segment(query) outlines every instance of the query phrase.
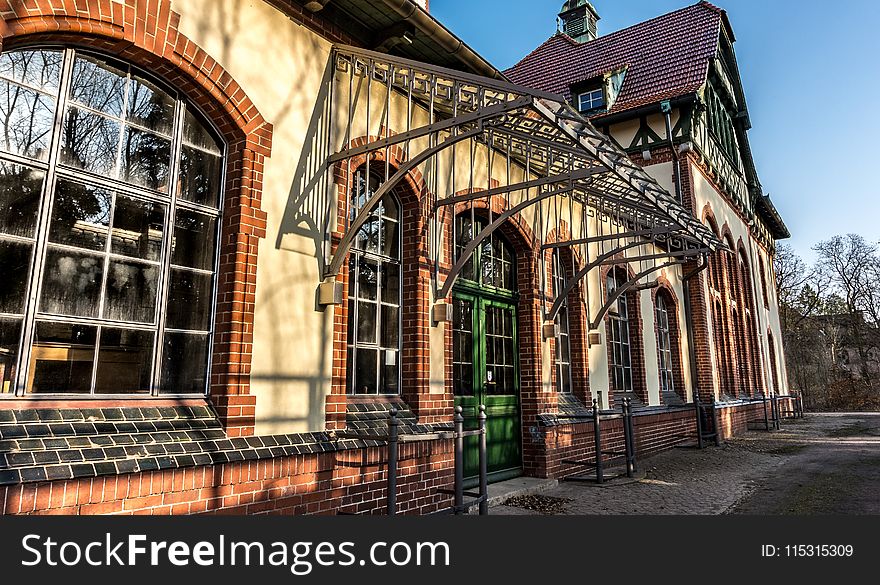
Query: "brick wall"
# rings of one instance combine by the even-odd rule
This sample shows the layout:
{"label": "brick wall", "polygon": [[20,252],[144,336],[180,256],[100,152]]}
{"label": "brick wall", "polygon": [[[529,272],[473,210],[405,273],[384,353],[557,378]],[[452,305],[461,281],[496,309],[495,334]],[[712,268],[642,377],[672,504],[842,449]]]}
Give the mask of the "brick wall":
{"label": "brick wall", "polygon": [[[0,514],[140,514],[157,515],[180,514],[385,514],[387,452],[386,448],[369,448],[333,453],[326,453],[160,471],[71,480],[0,486]],[[400,444],[398,487],[398,512],[402,514],[428,514],[451,504],[450,496],[438,493],[438,489],[451,487],[452,441],[439,441],[429,444]]]}

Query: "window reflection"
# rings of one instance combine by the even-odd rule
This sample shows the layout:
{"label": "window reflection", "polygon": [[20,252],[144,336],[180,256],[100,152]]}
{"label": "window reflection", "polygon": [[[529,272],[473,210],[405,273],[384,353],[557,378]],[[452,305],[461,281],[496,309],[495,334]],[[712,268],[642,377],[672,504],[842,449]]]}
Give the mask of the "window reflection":
{"label": "window reflection", "polygon": [[[84,394],[205,393],[210,346],[224,146],[200,116],[170,92],[132,70],[128,65],[72,50],[9,51],[0,55],[0,272],[0,392],[22,391],[39,393]],[[8,155],[41,160],[56,180],[46,185],[46,171],[33,169]],[[180,152],[179,176],[171,182],[172,152]],[[34,267],[34,250],[45,247],[43,263]],[[50,159],[49,144],[60,142],[57,160]],[[33,336],[20,340],[26,323],[33,323]],[[37,295],[36,307],[25,310],[27,295]],[[61,107],[61,121],[54,139],[56,111]],[[61,86],[70,87],[66,96],[58,96]],[[395,235],[389,234],[386,240],[393,248]],[[173,241],[165,237],[173,229]]]}
{"label": "window reflection", "polygon": [[36,326],[29,371],[28,391],[35,393],[86,393],[90,392],[97,336],[97,327],[62,323],[38,322]]}

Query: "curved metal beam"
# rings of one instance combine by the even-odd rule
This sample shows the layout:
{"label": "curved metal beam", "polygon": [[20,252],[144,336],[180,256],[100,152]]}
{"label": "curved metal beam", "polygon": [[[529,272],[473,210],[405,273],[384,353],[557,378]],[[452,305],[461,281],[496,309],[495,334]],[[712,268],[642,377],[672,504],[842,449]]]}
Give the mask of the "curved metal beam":
{"label": "curved metal beam", "polygon": [[590,331],[595,330],[604,318],[613,303],[631,288],[638,283],[639,280],[650,274],[671,266],[683,264],[681,261],[673,261],[644,271],[638,274],[621,286],[615,289],[613,294],[609,297],[605,304],[600,310],[595,320],[590,325]]}
{"label": "curved metal beam", "polygon": [[356,236],[361,227],[365,224],[377,203],[388,193],[413,169],[441,151],[461,141],[475,137],[483,132],[482,124],[473,129],[447,138],[443,142],[420,153],[412,159],[401,166],[398,171],[377,189],[361,209],[355,221],[351,224],[337,248],[330,265],[325,271],[325,278],[337,276]]}
{"label": "curved metal beam", "polygon": [[601,255],[585,266],[567,282],[560,294],[558,294],[545,320],[551,321],[555,319],[563,304],[569,295],[584,277],[592,270],[619,253],[632,248],[648,244],[651,242],[638,241],[632,242],[620,248],[616,248],[612,251]]}
{"label": "curved metal beam", "polygon": [[476,248],[499,227],[512,216],[533,205],[551,197],[570,191],[573,187],[569,186],[548,191],[526,200],[500,214],[475,237],[467,245],[454,265],[448,273],[442,287],[435,297],[442,300],[448,296],[452,285],[460,272],[469,259]]}

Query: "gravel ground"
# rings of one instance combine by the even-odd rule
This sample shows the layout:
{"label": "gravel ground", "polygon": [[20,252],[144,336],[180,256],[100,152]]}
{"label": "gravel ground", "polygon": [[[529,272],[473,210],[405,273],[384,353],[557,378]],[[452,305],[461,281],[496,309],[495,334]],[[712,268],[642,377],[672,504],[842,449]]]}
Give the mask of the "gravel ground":
{"label": "gravel ground", "polygon": [[492,508],[491,514],[566,514],[570,515],[605,514],[672,514],[705,515],[732,513],[753,514],[880,514],[880,413],[873,414],[813,414],[802,420],[784,421],[780,432],[751,431],[717,448],[713,447],[701,451],[694,449],[674,449],[639,462],[644,477],[636,481],[613,481],[603,486],[577,482],[565,482],[539,496],[515,499]]}

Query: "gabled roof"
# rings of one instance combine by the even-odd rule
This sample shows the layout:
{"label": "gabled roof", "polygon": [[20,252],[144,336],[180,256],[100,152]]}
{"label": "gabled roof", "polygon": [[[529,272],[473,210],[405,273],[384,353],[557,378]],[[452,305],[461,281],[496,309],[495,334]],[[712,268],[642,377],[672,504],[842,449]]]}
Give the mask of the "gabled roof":
{"label": "gabled roof", "polygon": [[570,100],[571,85],[626,67],[627,71],[621,91],[608,114],[615,113],[697,92],[706,82],[711,60],[716,54],[722,25],[729,28],[724,11],[704,0],[696,4],[615,32],[586,43],[577,43],[564,33],[557,33],[504,74],[514,83],[561,95]]}

